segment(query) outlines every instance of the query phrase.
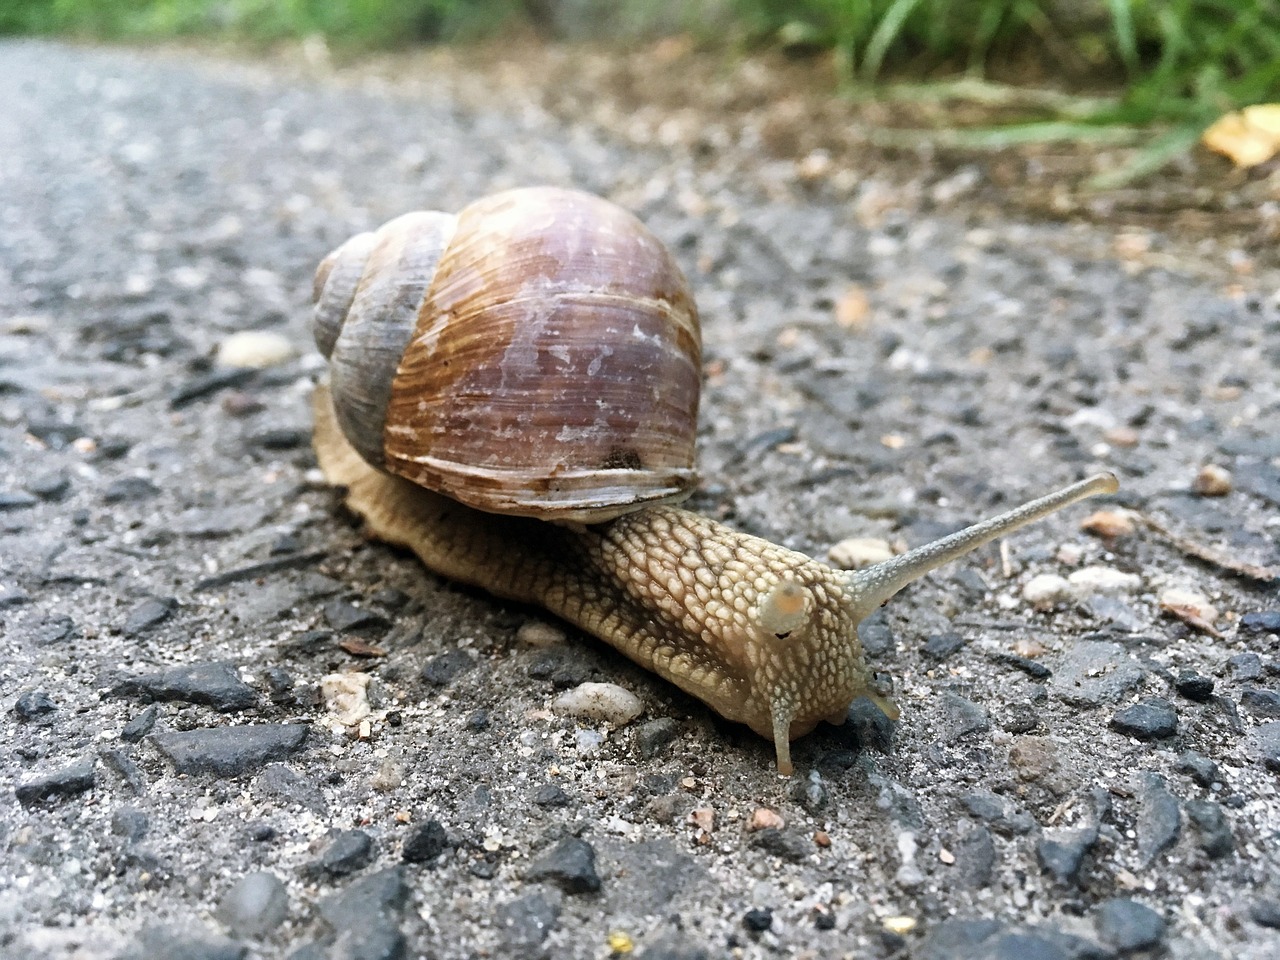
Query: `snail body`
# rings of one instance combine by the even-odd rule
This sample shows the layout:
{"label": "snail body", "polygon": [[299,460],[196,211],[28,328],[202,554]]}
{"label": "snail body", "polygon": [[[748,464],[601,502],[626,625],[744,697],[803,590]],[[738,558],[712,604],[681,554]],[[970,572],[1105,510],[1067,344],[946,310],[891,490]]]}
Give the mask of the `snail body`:
{"label": "snail body", "polygon": [[[910,582],[949,560],[1084,497],[1116,489],[1115,477],[1102,474],[873,567],[849,573],[670,504],[692,491],[700,345],[696,313],[686,282],[661,244],[634,218],[603,200],[568,190],[535,188],[497,193],[458,215],[412,214],[350,241],[323,262],[317,274],[316,338],[330,362],[331,388],[317,388],[315,449],[326,479],[347,489],[347,506],[364,518],[369,535],[413,550],[432,571],[514,600],[538,605],[606,642],[731,719],[774,741],[779,772],[791,773],[789,742],[825,720],[840,724],[854,698],[870,695],[894,719],[898,710],[875,691],[857,634],[857,624]],[[404,225],[427,228],[426,240],[404,239]]]}

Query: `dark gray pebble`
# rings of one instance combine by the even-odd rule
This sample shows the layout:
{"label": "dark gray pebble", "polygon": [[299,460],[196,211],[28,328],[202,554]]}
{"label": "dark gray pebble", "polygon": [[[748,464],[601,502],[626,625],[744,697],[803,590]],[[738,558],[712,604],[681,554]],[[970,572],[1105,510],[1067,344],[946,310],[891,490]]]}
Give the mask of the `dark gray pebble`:
{"label": "dark gray pebble", "polygon": [[[472,732],[481,732],[487,729],[490,724],[489,712],[482,707],[471,712],[466,719],[466,728]],[[388,715],[388,722],[390,722],[390,715]]]}
{"label": "dark gray pebble", "polygon": [[341,891],[324,898],[319,904],[320,915],[336,931],[360,931],[375,923],[398,922],[410,892],[406,882],[403,867],[397,866],[358,878]]}
{"label": "dark gray pebble", "polygon": [[240,937],[262,937],[281,925],[287,915],[288,897],[284,884],[278,877],[266,870],[243,875],[222,897],[214,913],[215,918],[227,928],[232,935]]}
{"label": "dark gray pebble", "polygon": [[1280,773],[1280,721],[1269,721],[1259,725],[1249,736],[1250,755],[1261,761],[1267,769]]}
{"label": "dark gray pebble", "polygon": [[26,490],[43,500],[50,501],[59,501],[65,498],[70,489],[70,478],[64,471],[52,471],[37,476],[26,482]]}
{"label": "dark gray pebble", "polygon": [[390,610],[399,610],[405,607],[412,598],[404,591],[394,587],[382,587],[371,594],[368,600]]}
{"label": "dark gray pebble", "polygon": [[155,960],[160,957],[166,960],[242,960],[248,953],[247,947],[230,939],[210,933],[194,934],[188,927],[153,927],[142,932],[134,952],[125,953],[126,960]]}
{"label": "dark gray pebble", "polygon": [[1174,736],[1177,731],[1177,716],[1174,707],[1167,701],[1161,698],[1149,697],[1132,706],[1121,709],[1114,714],[1110,726],[1121,734],[1143,740],[1163,739]]}
{"label": "dark gray pebble", "polygon": [[1257,688],[1248,688],[1241,692],[1240,702],[1243,707],[1255,716],[1268,719],[1280,719],[1280,693],[1274,690]]}
{"label": "dark gray pebble", "polygon": [[795,863],[804,862],[814,850],[811,843],[804,838],[789,830],[770,827],[751,834],[751,846],[784,860]]}
{"label": "dark gray pebble", "polygon": [[276,837],[277,831],[273,825],[265,821],[252,821],[246,825],[246,836],[251,840],[258,843],[270,841]]}
{"label": "dark gray pebble", "polygon": [[9,588],[0,588],[0,610],[29,603],[31,599],[29,594],[24,590],[17,588]]}
{"label": "dark gray pebble", "polygon": [[989,655],[989,659],[995,663],[1011,667],[1020,671],[1035,680],[1048,680],[1052,675],[1052,670],[1039,661],[1006,652],[997,652]]}
{"label": "dark gray pebble", "polygon": [[50,695],[43,691],[26,691],[18,696],[13,707],[13,711],[21,721],[30,721],[49,714],[57,710],[57,705]]}
{"label": "dark gray pebble", "polygon": [[964,636],[953,632],[948,632],[927,637],[922,649],[925,655],[940,661],[948,658],[963,648],[968,642]]}
{"label": "dark gray pebble", "polygon": [[1228,855],[1234,850],[1234,838],[1225,815],[1220,805],[1212,801],[1192,799],[1185,802],[1185,808],[1188,818],[1195,826],[1199,835],[1199,846],[1210,859],[1219,859]]}
{"label": "dark gray pebble", "polygon": [[996,858],[994,841],[990,831],[981,826],[975,826],[957,838],[950,848],[956,859],[954,871],[958,882],[967,889],[982,889],[987,887],[992,880]]}
{"label": "dark gray pebble", "polygon": [[160,491],[158,487],[148,479],[140,477],[125,477],[112,482],[103,493],[103,500],[107,503],[136,502],[150,499],[158,495]]}
{"label": "dark gray pebble", "polygon": [[526,871],[526,878],[532,880],[551,880],[567,893],[574,894],[594,893],[601,889],[602,883],[596,869],[595,851],[591,844],[579,838],[569,837],[559,841],[556,845],[536,858]]}
{"label": "dark gray pebble", "polygon": [[747,911],[743,916],[743,925],[747,930],[757,933],[768,931],[772,927],[773,917],[771,910],[762,908],[755,908]]}
{"label": "dark gray pebble", "polygon": [[867,697],[858,697],[851,703],[846,715],[845,722],[835,730],[843,737],[847,737],[851,747],[856,750],[873,750],[886,755],[890,751],[895,730],[895,722],[887,716],[877,704]]}
{"label": "dark gray pebble", "polygon": [[257,706],[258,698],[254,690],[240,679],[233,665],[225,662],[214,662],[174,667],[158,673],[133,676],[123,679],[112,691],[118,695],[132,696],[141,695],[158,700],[174,700],[209,705],[222,712],[245,710]]}
{"label": "dark gray pebble", "polygon": [[95,759],[87,758],[58,770],[25,781],[15,786],[15,794],[19,802],[27,808],[53,799],[73,796],[93,788],[95,781]]}
{"label": "dark gray pebble", "polygon": [[457,649],[447,651],[432,658],[423,668],[421,674],[423,680],[433,686],[446,686],[458,677],[472,670],[477,662],[475,656],[464,650]]}
{"label": "dark gray pebble", "polygon": [[142,601],[129,612],[121,629],[124,636],[135,637],[153,628],[168,618],[178,606],[174,597],[152,597]]}
{"label": "dark gray pebble", "polygon": [[1043,707],[1028,701],[1019,701],[1010,705],[1005,718],[1001,725],[1003,730],[1010,733],[1019,734],[1031,732],[1039,727],[1043,716]]}
{"label": "dark gray pebble", "polygon": [[1280,929],[1280,901],[1264,898],[1253,901],[1249,908],[1249,916],[1254,922],[1262,926],[1273,929]]}
{"label": "dark gray pebble", "polygon": [[368,864],[373,856],[374,846],[372,837],[364,831],[357,829],[349,829],[338,834],[319,858],[318,865],[324,872],[332,876],[342,876],[358,871]]}
{"label": "dark gray pebble", "polygon": [[448,834],[442,824],[438,820],[432,819],[412,826],[406,834],[402,848],[402,860],[411,863],[433,863],[450,845]]}
{"label": "dark gray pebble", "polygon": [[120,736],[123,741],[131,743],[137,742],[153,730],[159,711],[159,707],[154,704],[148,706],[126,723],[122,729]]}
{"label": "dark gray pebble", "polygon": [[311,778],[302,776],[283,763],[269,763],[253,781],[254,792],[271,798],[300,806],[319,814],[324,814],[327,810],[327,801],[316,782]]}
{"label": "dark gray pebble", "polygon": [[1096,824],[1081,828],[1061,831],[1053,836],[1044,836],[1037,842],[1036,851],[1041,867],[1057,881],[1064,884],[1080,882],[1079,872],[1086,856],[1097,842],[1099,832]]}
{"label": "dark gray pebble", "polygon": [[1280,610],[1270,611],[1252,612],[1243,615],[1240,619],[1238,629],[1239,633],[1251,634],[1280,633]]}
{"label": "dark gray pebble", "polygon": [[118,774],[135,796],[142,796],[146,793],[147,783],[139,766],[121,750],[117,748],[108,748],[100,750],[99,755],[106,765]]}
{"label": "dark gray pebble", "polygon": [[636,744],[641,756],[647,760],[656,756],[678,737],[679,727],[675,720],[669,717],[660,717],[641,724],[636,728],[634,735]]}
{"label": "dark gray pebble", "polygon": [[0,490],[0,511],[15,510],[29,508],[39,503],[39,499],[34,495],[20,491]]}
{"label": "dark gray pebble", "polygon": [[1164,779],[1157,774],[1147,773],[1142,776],[1139,794],[1139,808],[1136,822],[1137,844],[1138,852],[1144,865],[1150,865],[1160,853],[1172,846],[1178,839],[1181,826],[1181,816],[1178,801],[1167,788]]}
{"label": "dark gray pebble", "polygon": [[147,814],[135,807],[124,806],[118,808],[113,812],[111,822],[112,832],[131,842],[135,842],[145,836],[149,827],[149,819]]}
{"label": "dark gray pebble", "polygon": [[170,406],[174,409],[179,409],[220,390],[227,388],[244,386],[256,377],[258,370],[234,368],[232,369],[218,370],[196,376],[182,384],[170,395]]}
{"label": "dark gray pebble", "polygon": [[522,896],[499,907],[497,911],[497,923],[500,935],[507,947],[519,951],[538,947],[555,927],[559,919],[560,907],[558,902],[540,891]]}
{"label": "dark gray pebble", "polygon": [[541,807],[560,807],[567,806],[571,801],[570,797],[557,783],[547,783],[538,788],[532,798],[532,802]]}
{"label": "dark gray pebble", "polygon": [[269,429],[258,433],[251,437],[249,441],[251,445],[267,450],[278,451],[291,450],[310,445],[312,429],[299,427],[293,428],[283,427]]}
{"label": "dark gray pebble", "polygon": [[990,721],[987,711],[982,706],[948,691],[944,691],[941,696],[941,704],[944,715],[944,725],[940,736],[944,742],[952,743],[970,734],[984,732],[990,729]]}
{"label": "dark gray pebble", "polygon": [[1198,702],[1206,702],[1212,697],[1214,689],[1214,680],[1190,669],[1183,669],[1179,673],[1175,682],[1175,688],[1180,695],[1188,699]]}
{"label": "dark gray pebble", "polygon": [[390,625],[386,617],[377,612],[356,606],[349,602],[339,599],[335,599],[326,603],[323,608],[324,617],[331,628],[340,632],[357,631],[367,631],[372,632],[386,630]]}
{"label": "dark gray pebble", "polygon": [[1097,904],[1094,915],[1095,927],[1101,939],[1122,953],[1151,948],[1159,944],[1165,933],[1165,921],[1158,913],[1141,903],[1126,899],[1110,899]]}
{"label": "dark gray pebble", "polygon": [[74,622],[69,616],[56,616],[40,622],[32,627],[29,634],[29,640],[38,645],[46,645],[59,642],[72,636],[76,629]]}
{"label": "dark gray pebble", "polygon": [[892,630],[889,625],[884,611],[880,610],[863,620],[858,626],[858,635],[865,652],[873,659],[882,656],[893,649],[895,640]]}
{"label": "dark gray pebble", "polygon": [[1260,656],[1255,653],[1248,652],[1231,656],[1227,661],[1227,668],[1232,680],[1236,682],[1249,682],[1259,680],[1262,675],[1262,662]]}
{"label": "dark gray pebble", "polygon": [[270,761],[283,760],[299,750],[305,742],[309,727],[305,724],[259,724],[196,729],[189,731],[156,733],[151,738],[157,747],[170,761],[178,773],[195,774],[208,774],[221,777],[230,777],[251,773]]}
{"label": "dark gray pebble", "polygon": [[1179,772],[1188,773],[1200,786],[1209,787],[1215,782],[1220,781],[1220,773],[1217,764],[1212,760],[1202,754],[1192,751],[1186,751],[1179,756],[1177,768]]}
{"label": "dark gray pebble", "polygon": [[1116,643],[1096,641],[1082,641],[1068,647],[1050,682],[1050,689],[1058,698],[1069,705],[1079,707],[1095,707],[1105,703],[1116,702],[1131,692],[1143,682],[1145,673],[1123,647]]}

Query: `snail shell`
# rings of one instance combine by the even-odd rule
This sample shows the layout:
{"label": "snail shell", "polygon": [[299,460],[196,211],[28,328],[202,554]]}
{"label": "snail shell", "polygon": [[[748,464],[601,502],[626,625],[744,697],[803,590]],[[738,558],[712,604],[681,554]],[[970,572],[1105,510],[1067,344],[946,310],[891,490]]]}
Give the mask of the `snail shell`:
{"label": "snail shell", "polygon": [[315,342],[329,361],[335,412],[344,434],[367,463],[485,511],[584,522],[600,522],[643,506],[686,498],[696,483],[694,458],[701,366],[699,321],[687,282],[663,245],[631,214],[600,198],[572,190],[542,187],[505,191],[474,202],[457,214],[412,212],[349,240],[326,258],[315,275]]}

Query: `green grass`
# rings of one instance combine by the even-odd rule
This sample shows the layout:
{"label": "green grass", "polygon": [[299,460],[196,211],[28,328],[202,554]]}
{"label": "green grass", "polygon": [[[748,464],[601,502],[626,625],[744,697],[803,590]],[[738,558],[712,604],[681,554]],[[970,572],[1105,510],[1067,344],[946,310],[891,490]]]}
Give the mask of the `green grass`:
{"label": "green grass", "polygon": [[1138,157],[1131,172],[1145,173],[1196,139],[1193,135],[1226,110],[1247,104],[1280,100],[1280,0],[702,0],[694,5],[679,0],[397,0],[0,0],[0,33],[37,33],[109,38],[133,38],[211,35],[266,40],[322,34],[339,46],[382,47],[492,35],[512,22],[557,27],[583,36],[616,26],[620,35],[679,23],[710,45],[739,41],[835,51],[844,90],[881,89],[886,79],[991,78],[1036,68],[1039,83],[1110,87],[1123,93],[1093,101],[1070,97],[1029,108],[1017,123],[976,131],[950,131],[975,146],[1000,146],[1036,139],[1098,140],[1102,129],[1156,128],[1150,152]]}

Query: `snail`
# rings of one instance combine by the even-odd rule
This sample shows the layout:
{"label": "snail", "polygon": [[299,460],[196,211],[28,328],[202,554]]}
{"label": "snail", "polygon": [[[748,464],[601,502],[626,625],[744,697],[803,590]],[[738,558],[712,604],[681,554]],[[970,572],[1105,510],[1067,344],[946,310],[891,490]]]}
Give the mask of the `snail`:
{"label": "snail", "polygon": [[1100,474],[864,570],[846,572],[674,505],[695,486],[694,450],[701,364],[697,313],[687,282],[663,245],[635,217],[601,198],[565,189],[525,187],[478,200],[456,214],[413,212],[351,239],[324,259],[316,272],[314,332],[331,374],[315,395],[315,451],[326,480],[346,490],[346,501],[372,537],[408,548],[436,573],[552,612],[773,742],[779,772],[791,774],[790,742],[823,721],[842,723],[853,700],[868,695],[894,720],[898,709],[874,689],[857,633],[857,624],[909,583],[949,560],[1085,497],[1118,489],[1114,475]]}

